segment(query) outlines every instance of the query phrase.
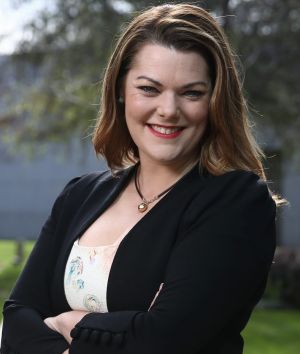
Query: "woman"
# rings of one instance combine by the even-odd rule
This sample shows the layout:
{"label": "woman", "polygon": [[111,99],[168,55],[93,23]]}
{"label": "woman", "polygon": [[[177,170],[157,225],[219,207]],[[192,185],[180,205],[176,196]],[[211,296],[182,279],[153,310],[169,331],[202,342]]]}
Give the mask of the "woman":
{"label": "woman", "polygon": [[111,171],[86,175],[70,181],[57,199],[26,266],[9,299],[5,304],[2,354],[120,353],[133,354],[240,354],[243,350],[243,340],[240,334],[263,293],[275,246],[275,204],[267,188],[260,158],[262,154],[251,135],[247,117],[247,110],[231,51],[220,25],[205,11],[197,6],[181,4],[154,7],[135,17],[119,40],[107,68],[103,84],[101,111],[93,140],[96,152],[106,158]]}

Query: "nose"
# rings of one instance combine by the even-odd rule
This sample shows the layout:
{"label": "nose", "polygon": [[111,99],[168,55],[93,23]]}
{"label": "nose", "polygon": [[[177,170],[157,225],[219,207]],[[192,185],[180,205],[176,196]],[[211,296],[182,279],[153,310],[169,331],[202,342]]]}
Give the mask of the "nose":
{"label": "nose", "polygon": [[175,93],[168,93],[166,92],[165,94],[161,95],[160,100],[158,103],[157,110],[158,115],[162,118],[166,119],[167,120],[177,119],[179,116],[179,109],[178,104]]}

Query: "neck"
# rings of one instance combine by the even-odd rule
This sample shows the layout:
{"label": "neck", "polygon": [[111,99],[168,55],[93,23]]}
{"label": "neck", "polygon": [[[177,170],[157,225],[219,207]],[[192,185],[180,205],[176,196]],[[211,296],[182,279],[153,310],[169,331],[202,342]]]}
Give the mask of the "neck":
{"label": "neck", "polygon": [[197,163],[187,163],[179,165],[169,164],[162,164],[152,163],[147,161],[141,160],[138,175],[138,180],[141,191],[144,197],[147,199],[159,194],[166,189],[175,183],[191,169]]}

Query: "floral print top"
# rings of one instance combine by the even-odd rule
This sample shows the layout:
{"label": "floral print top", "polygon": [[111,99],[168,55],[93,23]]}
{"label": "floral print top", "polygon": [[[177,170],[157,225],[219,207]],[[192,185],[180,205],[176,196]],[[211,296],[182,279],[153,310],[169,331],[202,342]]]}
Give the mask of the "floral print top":
{"label": "floral print top", "polygon": [[66,265],[64,280],[64,288],[66,297],[70,307],[74,310],[81,310],[91,312],[108,312],[106,296],[108,278],[113,259],[123,236],[114,242],[113,244],[95,247],[81,246],[77,239],[74,243]]}

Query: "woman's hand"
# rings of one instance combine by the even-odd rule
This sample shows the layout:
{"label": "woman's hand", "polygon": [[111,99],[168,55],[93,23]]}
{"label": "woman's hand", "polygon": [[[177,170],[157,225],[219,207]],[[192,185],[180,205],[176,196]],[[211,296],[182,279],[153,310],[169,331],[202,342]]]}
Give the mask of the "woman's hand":
{"label": "woman's hand", "polygon": [[[72,339],[70,335],[71,330],[75,327],[74,326],[89,312],[73,310],[75,311],[73,311],[65,312],[57,316],[53,317],[49,317],[44,320],[44,323],[50,328],[55,331],[59,332],[66,340],[69,344],[71,343]],[[65,352],[62,354],[66,354],[69,352]]]}

